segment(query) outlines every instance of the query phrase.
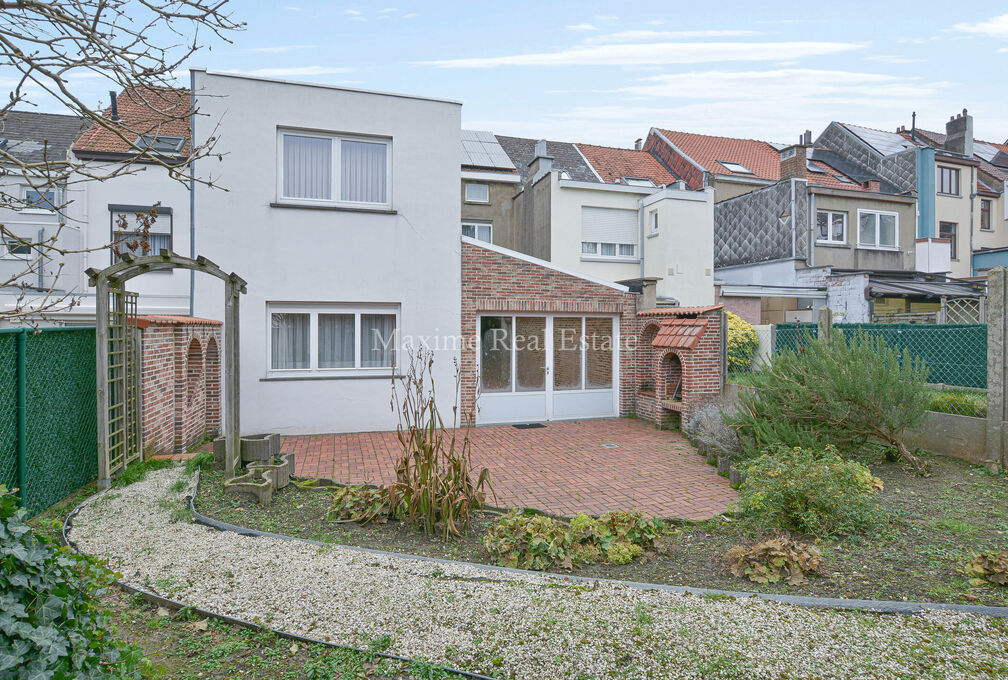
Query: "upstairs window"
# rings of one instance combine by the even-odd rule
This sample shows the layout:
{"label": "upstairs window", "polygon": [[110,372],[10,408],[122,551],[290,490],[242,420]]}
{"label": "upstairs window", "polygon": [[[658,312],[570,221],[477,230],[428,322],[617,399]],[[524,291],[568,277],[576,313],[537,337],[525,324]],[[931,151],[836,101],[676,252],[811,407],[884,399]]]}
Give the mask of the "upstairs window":
{"label": "upstairs window", "polygon": [[943,221],[939,223],[939,238],[949,239],[950,243],[950,256],[952,260],[957,260],[957,223],[947,222]]}
{"label": "upstairs window", "polygon": [[[125,254],[129,253],[135,257],[157,255],[162,250],[172,250],[172,208],[163,207],[116,205],[109,205],[111,228],[113,258],[116,262]],[[149,212],[153,209],[157,215],[152,217]],[[146,225],[149,220],[149,229]]]}
{"label": "upstairs window", "polygon": [[386,140],[299,132],[281,132],[278,188],[279,200],[295,203],[372,208],[388,208],[390,204],[390,142]]}
{"label": "upstairs window", "polygon": [[465,185],[465,201],[477,203],[489,203],[489,185],[481,183],[473,183],[467,182]]}
{"label": "upstairs window", "polygon": [[992,203],[990,199],[981,199],[980,206],[980,229],[986,231],[992,231],[991,221]]}
{"label": "upstairs window", "polygon": [[938,166],[938,193],[956,196],[960,196],[960,172],[958,168]]}
{"label": "upstairs window", "polygon": [[818,210],[816,215],[817,219],[817,241],[825,243],[842,244],[846,243],[846,228],[847,214],[844,212],[836,211]]}
{"label": "upstairs window", "polygon": [[637,210],[593,207],[582,206],[582,259],[588,260],[601,259],[635,260],[638,256],[637,251],[640,229]]}
{"label": "upstairs window", "polygon": [[896,249],[898,241],[898,215],[894,213],[862,210],[858,212],[858,243],[860,247],[884,249]]}
{"label": "upstairs window", "polygon": [[490,243],[492,243],[492,223],[484,222],[462,222],[462,235],[471,238]]}
{"label": "upstairs window", "polygon": [[22,212],[53,212],[57,210],[56,193],[54,189],[39,190],[24,186],[22,194],[24,203],[20,210]]}
{"label": "upstairs window", "polygon": [[659,231],[659,224],[658,211],[654,210],[649,213],[648,218],[649,230],[648,232],[649,236],[654,236],[658,235]]}

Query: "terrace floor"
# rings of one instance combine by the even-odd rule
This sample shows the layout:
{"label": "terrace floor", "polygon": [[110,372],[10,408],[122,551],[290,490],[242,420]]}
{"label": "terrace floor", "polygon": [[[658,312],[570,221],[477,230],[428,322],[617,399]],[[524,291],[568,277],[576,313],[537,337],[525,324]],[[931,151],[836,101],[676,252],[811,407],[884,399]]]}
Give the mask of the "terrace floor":
{"label": "terrace floor", "polygon": [[[632,419],[549,422],[543,428],[519,429],[509,425],[475,427],[470,430],[474,476],[483,467],[489,468],[496,497],[488,500],[493,505],[513,507],[527,506],[570,517],[579,512],[598,514],[608,511],[637,508],[647,514],[666,518],[707,519],[725,511],[736,499],[736,493],[678,432],[656,430],[650,423]],[[292,436],[284,437],[283,451],[297,453],[296,466],[299,477],[325,477],[348,483],[386,483],[394,480],[394,464],[400,450],[394,431]]]}

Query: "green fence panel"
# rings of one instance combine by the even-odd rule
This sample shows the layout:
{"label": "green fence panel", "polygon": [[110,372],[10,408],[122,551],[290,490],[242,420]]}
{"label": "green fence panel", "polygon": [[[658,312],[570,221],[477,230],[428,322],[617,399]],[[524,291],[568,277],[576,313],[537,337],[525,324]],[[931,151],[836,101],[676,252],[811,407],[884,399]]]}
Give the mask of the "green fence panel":
{"label": "green fence panel", "polygon": [[817,325],[813,323],[780,323],[775,325],[775,340],[774,338],[775,352],[786,351],[797,352],[803,341],[817,336]]}
{"label": "green fence panel", "polygon": [[17,376],[16,353],[16,333],[0,333],[0,484],[11,490],[17,485]]}

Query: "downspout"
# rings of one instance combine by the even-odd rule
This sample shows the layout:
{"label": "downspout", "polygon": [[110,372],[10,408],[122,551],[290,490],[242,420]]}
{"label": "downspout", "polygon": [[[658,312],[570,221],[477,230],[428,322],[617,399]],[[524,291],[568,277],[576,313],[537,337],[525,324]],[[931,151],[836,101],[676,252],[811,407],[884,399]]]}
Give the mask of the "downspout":
{"label": "downspout", "polygon": [[[973,248],[974,232],[975,204],[976,198],[978,194],[975,190],[971,190],[970,197],[970,219],[969,242],[969,276],[973,276]],[[971,167],[971,189],[976,186],[977,179],[975,167]]]}
{"label": "downspout", "polygon": [[[195,91],[195,74],[191,69],[190,74],[190,149],[191,159],[189,165],[190,176],[189,181],[190,201],[190,258],[195,260],[195,158],[193,153],[195,140],[195,108],[196,104]],[[195,270],[190,270],[189,315],[194,317],[194,292]]]}
{"label": "downspout", "polygon": [[639,224],[640,258],[640,278],[644,279],[645,275],[644,247],[645,243],[645,222],[644,199],[642,198],[638,200]]}
{"label": "downspout", "polygon": [[[817,224],[817,215],[815,209],[815,194],[809,189],[809,223],[808,242],[809,256],[807,260],[809,267],[815,267],[815,245],[816,241],[815,232]],[[828,229],[833,230],[830,224]]]}
{"label": "downspout", "polygon": [[796,212],[795,180],[793,177],[790,181],[791,195],[790,210],[792,229],[792,259],[795,259],[797,255],[797,235]]}

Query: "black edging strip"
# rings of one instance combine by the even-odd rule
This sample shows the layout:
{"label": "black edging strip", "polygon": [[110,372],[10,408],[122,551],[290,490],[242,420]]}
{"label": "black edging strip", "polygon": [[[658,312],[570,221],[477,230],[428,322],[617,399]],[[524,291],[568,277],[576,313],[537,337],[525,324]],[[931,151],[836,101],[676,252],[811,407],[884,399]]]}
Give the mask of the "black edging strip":
{"label": "black edging strip", "polygon": [[527,576],[545,576],[563,580],[594,584],[621,585],[636,590],[649,591],[656,590],[681,594],[728,597],[739,599],[755,597],[767,601],[812,608],[867,611],[885,614],[909,615],[925,611],[953,611],[986,616],[1008,618],[1008,606],[873,600],[819,597],[711,589],[590,577],[526,570],[472,562],[463,562],[413,554],[393,552],[358,546],[326,543],[309,539],[261,531],[224,522],[201,514],[194,508],[194,499],[200,480],[200,470],[197,469],[194,493],[188,499],[194,522],[222,531],[229,531],[245,536],[275,538],[372,554],[451,565],[464,565],[486,571]]}
{"label": "black edging strip", "polygon": [[[253,630],[266,630],[286,639],[352,651],[367,656],[375,656],[408,663],[415,663],[416,659],[380,652],[374,652],[364,649],[316,639],[277,629],[270,628],[245,620],[193,606],[167,598],[148,590],[127,583],[117,579],[113,583],[125,592],[141,595],[146,600],[157,605],[177,610],[187,608],[198,615]],[[64,522],[61,531],[62,542],[76,553],[81,552],[66,534],[72,526],[72,521],[85,503],[110,490],[111,488],[99,492],[84,500],[71,511]],[[445,666],[438,666],[444,671],[476,680],[498,680],[500,679],[473,672],[456,669]],[[194,493],[188,496],[190,508],[194,515],[198,515],[193,508]],[[197,469],[196,483],[198,488],[199,476],[199,469]],[[292,538],[276,535],[272,535],[283,538]]]}

